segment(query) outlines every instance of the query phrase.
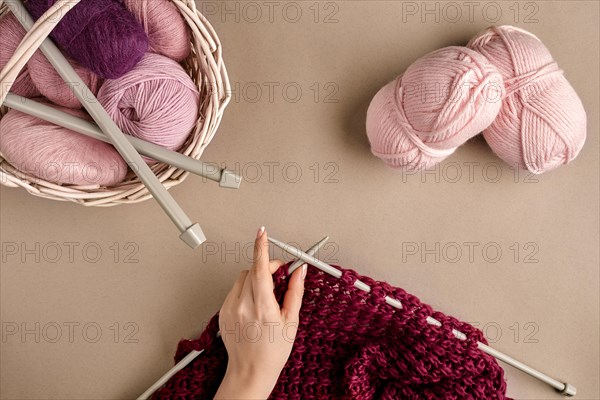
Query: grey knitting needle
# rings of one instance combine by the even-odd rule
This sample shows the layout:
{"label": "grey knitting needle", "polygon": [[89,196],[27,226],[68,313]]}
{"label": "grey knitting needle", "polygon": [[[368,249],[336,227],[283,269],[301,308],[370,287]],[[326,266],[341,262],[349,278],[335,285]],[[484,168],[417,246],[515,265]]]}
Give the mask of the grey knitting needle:
{"label": "grey knitting needle", "polygon": [[162,376],[143,393],[135,400],[147,400],[150,396],[164,385],[178,372],[183,369],[202,353],[204,352],[204,349],[197,351],[198,350],[193,350],[189,353],[174,366]]}
{"label": "grey knitting needle", "polygon": [[[207,239],[198,223],[193,223],[165,188],[156,177],[151,170],[100,104],[53,42],[49,39],[45,39],[40,47],[40,49],[65,82],[70,82],[72,91],[109,139],[111,143],[137,175],[165,212],[171,219],[181,233],[180,238],[193,249],[197,247]],[[32,28],[34,22],[20,0],[5,0],[8,6],[27,32]]]}
{"label": "grey knitting needle", "polygon": [[[217,182],[221,187],[239,189],[242,178],[233,172],[195,159],[132,136],[126,135],[127,139],[139,153],[165,163]],[[9,92],[4,103],[5,106],[36,117],[101,141],[111,143],[108,138],[96,124],[77,117],[44,104]]]}
{"label": "grey knitting needle", "polygon": [[[313,257],[322,247],[329,239],[329,236],[326,236],[305,252]],[[288,275],[290,275],[305,262],[300,259],[296,259],[288,268]]]}
{"label": "grey knitting needle", "polygon": [[[156,391],[165,384],[178,372],[183,369],[202,353],[203,353],[204,349],[200,350],[193,350],[189,353],[174,366],[162,376],[135,400],[146,400]],[[328,240],[330,236],[326,236],[306,251],[307,254],[314,255]],[[301,260],[297,260],[288,267],[288,276],[298,267],[305,263]],[[216,336],[220,336],[220,332],[218,332]]]}
{"label": "grey knitting needle", "polygon": [[[517,360],[485,344],[478,342],[478,348],[487,354],[510,365],[551,386],[564,395],[570,397],[576,395],[576,389],[573,385],[559,381]],[[295,257],[337,278],[341,278],[341,272],[327,263],[323,262],[295,247],[277,240],[271,237],[267,237],[269,241]],[[354,284],[355,287],[366,292],[370,292],[371,288],[365,283],[357,279]],[[390,305],[396,308],[402,309],[402,303],[398,300],[386,296],[385,300]],[[453,330],[453,334],[457,339],[464,340],[468,337],[465,334],[457,330]],[[441,326],[441,322],[431,317],[427,317],[427,321],[430,325]]]}

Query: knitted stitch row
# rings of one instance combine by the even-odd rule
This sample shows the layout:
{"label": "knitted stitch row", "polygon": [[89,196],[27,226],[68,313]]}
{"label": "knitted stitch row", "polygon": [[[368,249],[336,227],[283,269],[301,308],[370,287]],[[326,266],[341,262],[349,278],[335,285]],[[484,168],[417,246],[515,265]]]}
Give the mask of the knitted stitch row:
{"label": "knitted stitch row", "polygon": [[[297,335],[291,355],[269,399],[377,399],[507,399],[503,371],[494,358],[477,349],[477,341],[487,343],[481,331],[466,323],[436,311],[402,289],[359,275],[354,271],[335,266],[343,273],[339,279],[314,269],[307,275]],[[155,394],[154,399],[212,399],[224,375],[227,364],[227,353],[221,338],[216,337],[219,330],[217,313],[198,340],[181,340],[174,360],[179,361],[192,350],[206,349],[197,359],[177,374]],[[281,303],[287,287],[287,264],[281,267],[274,275],[276,299]],[[372,288],[370,294],[355,288],[354,283],[358,278]],[[385,302],[386,295],[400,301],[403,309],[396,309]],[[453,333],[453,328],[467,335],[467,340],[458,340]],[[441,322],[441,327],[430,325],[426,320],[430,316]]]}

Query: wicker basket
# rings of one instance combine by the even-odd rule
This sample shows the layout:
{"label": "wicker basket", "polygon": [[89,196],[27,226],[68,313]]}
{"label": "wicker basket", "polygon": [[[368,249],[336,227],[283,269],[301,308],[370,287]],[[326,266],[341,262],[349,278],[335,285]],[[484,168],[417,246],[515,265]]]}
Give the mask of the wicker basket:
{"label": "wicker basket", "polygon": [[[199,119],[194,130],[183,145],[180,152],[198,160],[212,139],[219,125],[224,111],[231,97],[230,85],[222,54],[220,41],[211,25],[197,9],[194,0],[173,0],[189,26],[192,39],[192,50],[190,56],[181,64],[199,88],[200,98]],[[0,153],[0,184],[10,187],[22,187],[35,196],[64,201],[72,201],[87,206],[112,206],[120,204],[141,202],[152,197],[136,175],[130,170],[124,181],[113,187],[61,185],[54,184],[20,171],[10,164]],[[182,183],[190,173],[163,163],[159,163],[150,167],[167,189]],[[9,11],[4,3],[0,8],[0,17]],[[0,107],[0,119],[9,111],[6,107]]]}

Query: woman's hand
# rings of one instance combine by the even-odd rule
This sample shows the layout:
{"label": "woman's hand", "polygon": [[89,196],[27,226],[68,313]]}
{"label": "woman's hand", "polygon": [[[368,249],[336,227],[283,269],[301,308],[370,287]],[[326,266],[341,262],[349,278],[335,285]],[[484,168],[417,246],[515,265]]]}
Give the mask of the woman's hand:
{"label": "woman's hand", "polygon": [[281,309],[274,296],[274,285],[272,275],[282,263],[269,260],[269,247],[266,230],[262,226],[258,232],[254,248],[254,261],[251,270],[242,271],[220,310],[219,319],[220,332],[229,357],[226,373],[214,399],[266,399],[270,394],[291,352],[296,335],[299,319],[299,315],[304,289],[304,278],[306,274],[306,264],[296,270],[290,279]]}

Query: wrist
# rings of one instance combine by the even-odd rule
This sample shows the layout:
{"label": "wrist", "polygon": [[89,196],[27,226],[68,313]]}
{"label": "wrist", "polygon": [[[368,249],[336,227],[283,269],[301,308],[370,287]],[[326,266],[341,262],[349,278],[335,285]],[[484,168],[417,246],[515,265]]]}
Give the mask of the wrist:
{"label": "wrist", "polygon": [[215,400],[222,399],[264,400],[268,398],[274,387],[277,381],[278,376],[274,377],[252,368],[239,368],[228,366],[223,380],[215,397]]}

